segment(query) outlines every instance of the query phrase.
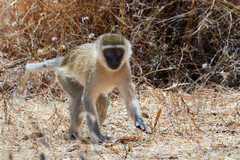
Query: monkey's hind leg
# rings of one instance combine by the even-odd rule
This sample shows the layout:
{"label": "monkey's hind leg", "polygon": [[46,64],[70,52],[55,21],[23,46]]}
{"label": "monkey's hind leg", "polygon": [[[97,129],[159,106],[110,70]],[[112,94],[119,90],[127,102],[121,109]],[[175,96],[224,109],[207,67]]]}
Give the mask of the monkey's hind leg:
{"label": "monkey's hind leg", "polygon": [[88,143],[89,140],[87,138],[83,137],[81,132],[80,127],[84,114],[83,105],[81,99],[81,94],[74,98],[74,100],[71,96],[70,107],[70,120],[71,122],[69,130],[69,139],[72,140],[76,140],[77,138],[86,143]]}
{"label": "monkey's hind leg", "polygon": [[69,135],[69,139],[72,140],[76,140],[77,138],[84,142],[88,142],[87,138],[83,137],[80,130],[80,126],[84,115],[84,111],[82,101],[81,99],[83,92],[84,87],[74,79],[68,76],[66,76],[62,74],[58,74],[58,79],[63,89],[67,92],[70,97],[70,106],[69,104],[70,112],[70,120]]}

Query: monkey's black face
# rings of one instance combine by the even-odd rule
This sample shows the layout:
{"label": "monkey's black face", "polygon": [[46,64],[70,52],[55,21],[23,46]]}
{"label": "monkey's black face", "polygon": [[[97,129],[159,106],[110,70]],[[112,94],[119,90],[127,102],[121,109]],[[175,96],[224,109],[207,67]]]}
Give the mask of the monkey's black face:
{"label": "monkey's black face", "polygon": [[121,48],[106,48],[108,49],[104,49],[103,52],[105,59],[106,57],[107,64],[109,67],[110,68],[113,70],[114,70],[118,69],[121,63],[121,61],[123,57],[124,54],[124,50]]}

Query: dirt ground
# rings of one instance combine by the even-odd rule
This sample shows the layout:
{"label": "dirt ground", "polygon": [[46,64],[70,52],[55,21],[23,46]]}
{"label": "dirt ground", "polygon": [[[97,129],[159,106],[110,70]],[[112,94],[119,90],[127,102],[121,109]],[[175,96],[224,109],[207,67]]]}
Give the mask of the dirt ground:
{"label": "dirt ground", "polygon": [[[67,139],[67,132],[69,124],[69,112],[67,99],[65,95],[57,99],[53,99],[47,95],[37,95],[32,98],[22,98],[16,95],[11,99],[1,98],[0,119],[0,145],[1,159],[37,159],[41,158],[50,159],[76,159],[80,158],[85,159],[240,159],[240,92],[236,90],[220,90],[216,91],[208,89],[199,89],[191,93],[187,93],[180,90],[172,91],[164,91],[146,86],[142,86],[136,92],[142,114],[145,122],[151,129],[153,133],[148,134],[136,128],[130,118],[129,118],[121,97],[113,93],[110,96],[110,102],[107,119],[102,128],[102,132],[108,135],[114,136],[118,141],[114,143],[104,143],[101,145],[85,144],[79,140],[75,141],[71,141]],[[87,127],[85,120],[82,126],[84,135],[89,137]]]}

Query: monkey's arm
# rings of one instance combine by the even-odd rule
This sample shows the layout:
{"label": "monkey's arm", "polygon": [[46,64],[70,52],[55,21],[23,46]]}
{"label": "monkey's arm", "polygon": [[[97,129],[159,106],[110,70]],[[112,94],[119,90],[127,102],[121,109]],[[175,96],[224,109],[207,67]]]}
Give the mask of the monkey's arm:
{"label": "monkey's arm", "polygon": [[[92,142],[96,144],[99,144],[106,140],[114,140],[114,138],[109,136],[107,136],[101,133],[100,126],[99,118],[97,112],[98,112],[95,104],[94,100],[91,100],[91,95],[85,92],[82,98],[84,106],[84,110],[86,114],[88,128],[91,136]],[[108,107],[106,106],[101,106],[104,107]],[[87,88],[87,85],[86,86]]]}
{"label": "monkey's arm", "polygon": [[[101,104],[99,107],[99,98],[101,97],[101,93],[97,86],[98,85],[100,85],[98,83],[94,82],[92,75],[88,75],[90,76],[85,79],[88,79],[85,84],[83,93],[82,100],[87,121],[88,128],[91,136],[92,142],[96,144],[99,144],[106,140],[109,141],[113,141],[116,139],[114,138],[106,135],[101,132],[101,126],[100,128],[101,123],[101,119],[103,122],[103,118],[105,119],[101,113],[102,112],[107,111],[108,106],[107,103]],[[92,71],[87,71],[90,72]]]}
{"label": "monkey's arm", "polygon": [[52,60],[47,60],[43,62],[35,63],[27,63],[25,67],[26,70],[24,75],[22,79],[21,80],[19,88],[19,92],[21,95],[24,91],[25,87],[25,83],[27,80],[31,72],[44,71],[48,71],[55,70],[59,67],[58,66],[62,59],[62,57],[57,57],[59,58],[50,59]]}
{"label": "monkey's arm", "polygon": [[135,97],[134,93],[135,91],[133,82],[130,80],[129,79],[128,83],[121,84],[118,88],[124,100],[124,102],[126,106],[128,114],[132,119],[134,122],[135,126],[149,133],[151,133],[150,129],[146,126],[142,119],[139,108],[138,103]]}
{"label": "monkey's arm", "polygon": [[94,102],[89,99],[89,96],[86,95],[82,97],[84,106],[84,108],[86,115],[88,128],[92,139],[93,143],[99,143],[101,140],[102,134],[100,130],[100,126],[97,113],[96,107],[94,103]]}

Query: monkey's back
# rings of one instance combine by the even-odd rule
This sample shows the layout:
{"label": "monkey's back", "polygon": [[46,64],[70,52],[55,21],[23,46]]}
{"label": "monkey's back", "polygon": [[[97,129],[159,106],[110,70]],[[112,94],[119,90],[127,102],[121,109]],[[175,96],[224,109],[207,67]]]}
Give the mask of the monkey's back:
{"label": "monkey's back", "polygon": [[92,71],[88,70],[94,67],[96,62],[94,54],[94,43],[86,43],[88,44],[83,44],[75,47],[72,49],[67,53],[66,53],[61,62],[59,65],[59,69],[57,70],[63,70],[67,71],[67,73],[76,78],[84,85],[85,83],[85,78],[88,73]]}

